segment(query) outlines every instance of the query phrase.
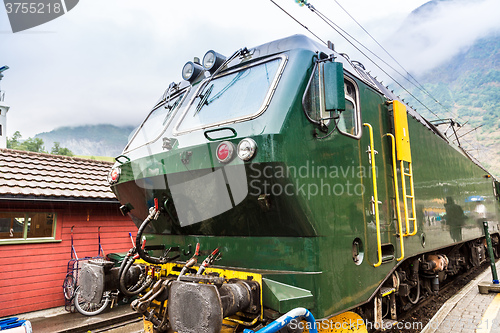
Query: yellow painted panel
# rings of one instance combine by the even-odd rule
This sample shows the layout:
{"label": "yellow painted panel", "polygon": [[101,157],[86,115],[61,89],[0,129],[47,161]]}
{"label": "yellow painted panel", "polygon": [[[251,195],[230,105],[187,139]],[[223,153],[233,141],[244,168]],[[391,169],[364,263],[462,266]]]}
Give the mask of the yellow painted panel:
{"label": "yellow painted panel", "polygon": [[[316,328],[319,333],[366,333],[368,332],[364,321],[362,317],[357,314],[353,312],[345,312],[329,319],[326,319],[316,322]],[[309,331],[308,323],[304,321],[300,322],[301,326],[305,328],[304,333],[308,333]]]}
{"label": "yellow painted panel", "polygon": [[143,317],[144,329],[144,333],[154,333],[154,328],[153,323],[145,319],[145,317]]}
{"label": "yellow painted panel", "polygon": [[411,154],[409,136],[407,114],[406,107],[401,101],[393,100],[393,110],[395,133],[397,156],[398,160],[402,160],[407,162],[411,162]]}
{"label": "yellow painted panel", "polygon": [[[262,291],[262,275],[257,273],[224,269],[212,267],[207,267],[204,274],[216,273],[227,280],[236,278],[244,280],[251,279],[259,283],[261,289],[260,292],[260,297],[261,311],[259,315],[255,320],[255,323],[259,318],[263,320]],[[154,267],[161,268],[156,271],[156,278],[164,277],[168,275],[178,275],[184,264],[174,263],[168,263]],[[239,326],[234,324],[235,321],[230,318],[225,318],[224,323],[226,324],[221,331],[221,333],[232,333]],[[153,324],[144,318],[144,333],[153,332]],[[153,266],[155,265],[150,265],[141,259],[135,261],[136,264],[144,264],[149,266]],[[191,269],[198,270],[199,266],[193,266]]]}

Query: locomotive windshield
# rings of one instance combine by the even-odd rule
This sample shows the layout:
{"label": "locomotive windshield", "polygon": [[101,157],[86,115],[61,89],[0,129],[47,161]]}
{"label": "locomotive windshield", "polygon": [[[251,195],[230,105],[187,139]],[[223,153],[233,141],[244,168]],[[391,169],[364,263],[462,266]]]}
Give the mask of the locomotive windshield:
{"label": "locomotive windshield", "polygon": [[176,127],[176,131],[181,133],[223,124],[246,120],[258,116],[266,109],[285,62],[283,56],[272,60],[255,64],[223,75],[202,84],[194,99]]}
{"label": "locomotive windshield", "polygon": [[187,93],[187,89],[177,94],[175,94],[171,97],[167,97],[165,103],[162,103],[154,108],[140,127],[136,132],[130,143],[126,148],[128,151],[139,147],[152,141],[156,140],[163,131],[170,123],[183,101]]}

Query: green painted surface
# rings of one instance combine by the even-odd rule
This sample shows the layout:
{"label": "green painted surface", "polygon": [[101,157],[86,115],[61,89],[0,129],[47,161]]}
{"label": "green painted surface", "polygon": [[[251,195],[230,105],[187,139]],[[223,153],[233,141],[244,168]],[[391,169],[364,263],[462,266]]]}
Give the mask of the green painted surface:
{"label": "green painted surface", "polygon": [[285,313],[297,307],[311,308],[314,303],[314,297],[311,291],[284,284],[268,279],[263,279],[263,302],[264,306],[275,309],[281,313]]}
{"label": "green painted surface", "polygon": [[[257,119],[231,124],[238,136],[228,140],[237,145],[242,138],[251,137],[256,141],[258,148],[255,158],[246,164],[236,157],[225,166],[214,157],[218,142],[208,141],[201,130],[175,137],[177,141],[171,151],[163,150],[161,139],[126,154],[132,162],[123,164],[120,182],[113,189],[122,203],[132,203],[134,220],[139,225],[156,197],[162,202],[171,197],[171,184],[221,171],[228,173],[244,166],[248,194],[231,209],[200,223],[182,227],[166,214],[161,215],[148,236],[148,244],[163,244],[184,248],[199,242],[204,252],[219,246],[223,256],[220,266],[257,271],[268,279],[264,290],[266,303],[280,311],[294,305],[308,306],[317,318],[325,317],[367,301],[398,262],[394,259],[376,268],[372,265],[377,261],[376,232],[370,204],[373,188],[367,151],[370,144],[366,127],[361,128],[362,134],[360,140],[335,132],[323,141],[312,136],[318,127],[307,120],[302,109],[302,98],[314,65],[313,58],[316,50],[302,40],[307,47],[301,49],[281,50],[289,60],[268,109]],[[409,129],[412,152],[418,226],[418,235],[405,238],[406,257],[482,236],[482,228],[474,210],[474,203],[466,201],[470,195],[484,196],[489,220],[494,222],[497,231],[499,205],[493,196],[491,179],[484,178],[485,172],[438,136],[409,116]],[[362,123],[370,123],[374,129],[374,146],[377,151],[376,161],[382,244],[394,249],[394,257],[400,254],[393,203],[391,147],[385,134],[392,131],[390,117],[385,97],[356,78]],[[312,292],[303,305],[292,297],[292,301],[286,301],[280,290],[273,289],[278,283]],[[363,246],[364,259],[358,266],[353,260],[353,241],[360,238]],[[269,193],[270,208],[263,206],[258,195]],[[217,204],[221,199],[207,194],[207,204]],[[172,128],[167,128],[163,137],[173,137]],[[273,185],[275,190],[280,188],[290,193],[273,194]],[[460,206],[464,214],[453,214],[455,206]],[[188,151],[190,156],[188,164],[181,161]],[[203,187],[197,187],[198,192],[208,191]]]}

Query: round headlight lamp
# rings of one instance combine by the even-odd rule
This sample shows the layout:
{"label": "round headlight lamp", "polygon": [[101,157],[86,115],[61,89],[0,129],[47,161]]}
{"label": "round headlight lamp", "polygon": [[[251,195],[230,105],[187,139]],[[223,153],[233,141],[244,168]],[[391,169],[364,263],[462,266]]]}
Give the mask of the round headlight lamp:
{"label": "round headlight lamp", "polygon": [[210,50],[204,55],[202,63],[203,64],[203,68],[208,71],[212,74],[223,64],[226,59],[224,56],[212,50]]}
{"label": "round headlight lamp", "polygon": [[121,173],[121,169],[118,167],[114,167],[109,173],[107,179],[108,177],[108,183],[112,185],[113,184],[117,183],[120,177]]}
{"label": "round headlight lamp", "polygon": [[231,142],[227,141],[222,141],[218,146],[216,150],[216,156],[220,163],[228,163],[232,159],[234,151],[234,146]]}
{"label": "round headlight lamp", "polygon": [[246,139],[241,140],[239,144],[238,143],[237,151],[238,157],[244,161],[247,161],[251,159],[255,154],[257,148],[257,144],[256,143],[253,139],[249,138],[244,138]]}
{"label": "round headlight lamp", "polygon": [[184,66],[182,70],[182,78],[187,81],[191,83],[198,77],[203,70],[203,67],[200,65],[191,61],[188,61]]}

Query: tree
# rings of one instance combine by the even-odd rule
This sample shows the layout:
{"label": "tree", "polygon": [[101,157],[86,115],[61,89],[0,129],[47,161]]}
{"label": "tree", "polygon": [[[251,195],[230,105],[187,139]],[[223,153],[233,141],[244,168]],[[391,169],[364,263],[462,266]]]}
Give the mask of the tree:
{"label": "tree", "polygon": [[[11,138],[7,138],[7,148],[27,151],[43,153],[48,153],[45,150],[44,143],[43,139],[39,138],[29,138],[23,141],[20,140],[22,136],[20,132],[16,131]],[[74,156],[73,152],[69,148],[61,147],[59,142],[54,142],[54,145],[51,150],[51,154],[69,156]]]}
{"label": "tree", "polygon": [[21,150],[24,150],[33,152],[46,153],[43,140],[39,138],[29,138],[23,142],[22,145],[25,148]]}
{"label": "tree", "polygon": [[9,138],[7,138],[7,148],[12,149],[21,149],[21,145],[20,141],[19,141],[22,136],[19,131],[16,131],[9,140]]}
{"label": "tree", "polygon": [[51,154],[67,156],[74,156],[73,152],[69,149],[64,147],[61,147],[59,142],[54,142],[54,145],[51,150]]}

